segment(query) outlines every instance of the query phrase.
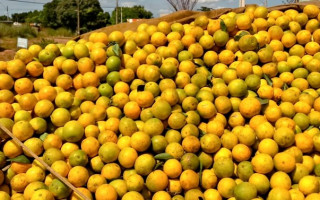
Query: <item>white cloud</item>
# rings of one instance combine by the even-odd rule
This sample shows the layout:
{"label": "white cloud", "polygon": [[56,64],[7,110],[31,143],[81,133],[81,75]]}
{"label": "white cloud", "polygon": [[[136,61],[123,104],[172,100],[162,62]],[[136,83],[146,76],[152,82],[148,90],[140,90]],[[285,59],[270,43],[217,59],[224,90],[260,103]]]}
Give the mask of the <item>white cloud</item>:
{"label": "white cloud", "polygon": [[218,2],[221,0],[199,0],[198,3],[202,4],[205,3],[209,3]]}
{"label": "white cloud", "polygon": [[159,15],[161,15],[168,14],[172,12],[171,10],[167,9],[161,9],[158,11]]}
{"label": "white cloud", "polygon": [[121,2],[119,6],[126,7],[132,7],[138,4],[134,3],[136,2],[131,2],[127,1],[129,2]]}

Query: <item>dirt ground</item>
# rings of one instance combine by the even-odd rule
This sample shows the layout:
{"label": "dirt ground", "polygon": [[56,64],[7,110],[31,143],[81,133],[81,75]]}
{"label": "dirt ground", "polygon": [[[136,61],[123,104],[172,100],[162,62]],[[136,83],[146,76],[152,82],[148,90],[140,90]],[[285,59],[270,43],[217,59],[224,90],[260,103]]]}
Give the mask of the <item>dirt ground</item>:
{"label": "dirt ground", "polygon": [[[16,39],[10,38],[12,39],[0,39],[0,61],[8,61],[13,59],[16,51],[17,51],[16,43]],[[73,39],[71,38],[50,38],[48,39],[52,39],[57,43],[66,43],[67,41]],[[42,40],[38,38],[33,39],[29,40],[28,44],[29,46],[35,43],[37,43]]]}
{"label": "dirt ground", "polygon": [[15,54],[15,51],[13,50],[5,50],[1,52],[0,53],[0,61],[8,61],[13,59]]}

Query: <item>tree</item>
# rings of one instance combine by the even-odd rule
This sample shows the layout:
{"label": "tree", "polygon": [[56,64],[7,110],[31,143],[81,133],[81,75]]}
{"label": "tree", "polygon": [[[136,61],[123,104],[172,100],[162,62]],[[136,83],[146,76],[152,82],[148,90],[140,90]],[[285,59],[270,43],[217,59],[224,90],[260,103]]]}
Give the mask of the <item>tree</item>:
{"label": "tree", "polygon": [[43,20],[43,13],[42,11],[34,10],[36,11],[29,12],[25,20],[26,22],[31,23],[41,23]]}
{"label": "tree", "polygon": [[0,21],[6,21],[7,20],[7,16],[6,15],[2,15],[1,17],[0,15]]}
{"label": "tree", "polygon": [[28,12],[25,12],[21,13],[16,13],[12,14],[12,17],[13,21],[24,23],[25,22],[27,15],[28,17]]}
{"label": "tree", "polygon": [[34,10],[36,11],[32,11],[20,13],[16,13],[12,14],[12,19],[15,21],[23,23],[27,22],[28,23],[41,23],[43,19],[42,20],[43,13],[42,15],[42,11]]}
{"label": "tree", "polygon": [[61,1],[62,0],[53,0],[53,1],[48,3],[43,6],[43,22],[42,20],[43,25],[49,27],[53,28],[57,28],[59,27],[59,23],[57,21],[57,15],[55,11],[56,8]]}
{"label": "tree", "polygon": [[300,1],[297,0],[286,0],[281,2],[285,3],[284,4],[296,3]]}
{"label": "tree", "polygon": [[193,10],[193,9],[197,3],[199,1],[197,0],[167,0],[168,3],[172,6],[175,11],[182,10]]}
{"label": "tree", "polygon": [[202,7],[197,10],[202,11],[209,11],[213,9],[208,7],[202,6],[200,6]]}
{"label": "tree", "polygon": [[[44,5],[43,16],[43,25],[54,28],[62,27],[66,27],[76,31],[77,23],[77,4],[76,0],[67,0],[69,1],[61,0],[53,0],[53,1]],[[110,17],[108,14],[104,13],[98,0],[80,0],[80,4],[79,8],[80,14],[80,22],[81,32],[85,32],[106,26]]]}
{"label": "tree", "polygon": [[[152,18],[153,15],[152,12],[145,10],[144,6],[138,5],[140,6],[128,7],[122,7],[122,21],[127,22],[127,19],[148,19]],[[112,12],[111,17],[111,23],[114,24],[116,23],[116,10],[115,8]],[[118,7],[118,22],[120,22],[121,20],[121,7]]]}

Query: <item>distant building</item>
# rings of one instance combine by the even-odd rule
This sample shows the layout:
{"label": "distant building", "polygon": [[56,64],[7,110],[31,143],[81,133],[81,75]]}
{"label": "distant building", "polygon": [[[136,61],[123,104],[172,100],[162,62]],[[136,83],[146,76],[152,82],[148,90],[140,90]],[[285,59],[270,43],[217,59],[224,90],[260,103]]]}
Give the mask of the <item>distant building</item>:
{"label": "distant building", "polygon": [[134,22],[142,20],[143,19],[127,19],[127,22],[131,23]]}
{"label": "distant building", "polygon": [[160,16],[161,17],[171,14],[169,13],[161,13]]}

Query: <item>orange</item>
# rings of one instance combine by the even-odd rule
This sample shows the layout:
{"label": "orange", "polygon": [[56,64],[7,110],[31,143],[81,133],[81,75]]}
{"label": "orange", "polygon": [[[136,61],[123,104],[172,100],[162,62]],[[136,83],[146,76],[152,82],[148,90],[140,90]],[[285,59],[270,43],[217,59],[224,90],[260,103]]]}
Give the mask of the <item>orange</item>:
{"label": "orange", "polygon": [[299,186],[299,190],[305,195],[308,195],[312,193],[318,193],[319,191],[319,182],[318,182],[316,177],[309,175],[301,178],[298,185]]}
{"label": "orange", "polygon": [[258,99],[253,97],[248,97],[244,99],[243,99],[240,104],[239,107],[240,112],[244,117],[251,118],[256,115],[260,113],[261,107],[261,105]]}
{"label": "orange", "polygon": [[282,114],[281,110],[279,106],[269,106],[265,109],[264,114],[266,118],[269,122],[276,122],[282,115]]}
{"label": "orange", "polygon": [[108,38],[106,33],[102,32],[98,32],[96,33],[90,34],[89,39],[89,41],[94,42],[101,42],[105,44],[109,43],[108,42]]}
{"label": "orange", "polygon": [[256,154],[252,159],[251,161],[254,171],[261,174],[266,174],[272,171],[274,167],[273,160],[271,156],[267,154],[263,153],[259,153],[261,154]]}
{"label": "orange", "polygon": [[232,51],[228,50],[222,50],[224,51],[220,52],[219,57],[219,61],[224,64],[228,65],[232,63],[234,61],[235,57],[234,53]]}
{"label": "orange", "polygon": [[91,72],[94,71],[94,65],[93,61],[90,58],[86,57],[82,57],[84,58],[80,58],[77,63],[78,69],[81,74],[83,74],[87,72]]}
{"label": "orange", "polygon": [[214,104],[212,102],[205,100],[203,101],[201,101],[197,106],[197,111],[198,111],[200,116],[206,119],[212,118],[215,114],[216,116],[216,110]]}
{"label": "orange", "polygon": [[96,190],[95,194],[95,198],[98,200],[116,200],[118,196],[116,191],[113,186],[112,186],[108,184],[103,184],[99,186]]}
{"label": "orange", "polygon": [[310,4],[311,5],[306,5],[303,9],[303,13],[304,13],[310,18],[316,18],[318,15],[320,11],[318,7],[316,5]]}
{"label": "orange", "polygon": [[20,78],[15,81],[14,88],[15,92],[19,93],[17,94],[22,94],[31,93],[33,90],[33,86],[32,81],[28,78]]}
{"label": "orange", "polygon": [[119,165],[115,163],[109,163],[107,164],[102,168],[101,175],[105,177],[107,180],[111,180],[119,178],[121,173],[121,170]]}
{"label": "orange", "polygon": [[281,171],[278,171],[273,174],[272,175],[270,179],[270,182],[271,188],[277,188],[275,187],[283,188],[289,190],[291,187],[291,180],[289,175]]}
{"label": "orange", "polygon": [[[84,194],[84,197],[85,195],[88,199],[93,200],[92,194],[91,193],[87,188],[81,187],[80,188],[76,188],[83,194]],[[71,200],[77,200],[82,199],[77,193],[73,192],[72,193],[70,199]]]}
{"label": "orange", "polygon": [[270,34],[270,39],[273,40],[281,40],[282,37],[284,33],[283,34],[283,30],[279,26],[275,25],[276,26],[271,26],[268,30],[269,36]]}
{"label": "orange", "polygon": [[238,29],[242,30],[246,30],[250,29],[252,21],[250,17],[245,12],[244,14],[240,14],[237,18],[236,20],[236,24],[238,28]]}
{"label": "orange", "polygon": [[161,32],[157,31],[158,32],[153,33],[150,40],[151,44],[152,44],[157,47],[162,46],[164,46],[167,42],[167,38],[165,34]]}
{"label": "orange", "polygon": [[291,155],[288,153],[284,152],[280,152],[274,156],[274,165],[277,170],[282,171],[288,173],[294,170],[295,166],[295,158]]}
{"label": "orange", "polygon": [[60,73],[59,74],[59,69],[57,67],[49,66],[47,67],[45,67],[44,70],[43,74],[43,78],[47,80],[51,83],[56,83],[56,80]]}
{"label": "orange", "polygon": [[81,187],[81,186],[85,185],[89,177],[89,174],[87,169],[81,166],[74,166],[76,167],[71,168],[68,174],[68,179],[73,185],[77,187]]}
{"label": "orange", "polygon": [[12,190],[13,190],[17,192],[23,192],[26,187],[28,184],[26,177],[26,174],[25,173],[21,173],[16,175],[11,179],[10,184],[12,188]]}
{"label": "orange", "polygon": [[34,95],[30,93],[27,93],[23,95],[18,99],[18,102],[22,110],[23,109],[29,111],[33,110],[35,106],[37,103],[37,99]]}
{"label": "orange", "polygon": [[30,138],[34,133],[34,131],[31,125],[28,121],[18,121],[13,125],[12,130],[13,135],[15,135],[19,140],[24,141]]}
{"label": "orange", "polygon": [[302,45],[304,45],[311,41],[311,37],[312,37],[311,33],[307,30],[302,30],[298,32],[296,36],[297,38],[297,42]]}
{"label": "orange", "polygon": [[139,200],[143,200],[144,198],[141,194],[135,191],[130,191],[126,193],[125,193],[122,198],[122,200],[129,200],[134,199]]}
{"label": "orange", "polygon": [[254,184],[256,186],[258,194],[266,194],[269,190],[270,184],[269,179],[264,175],[259,173],[255,173],[251,175],[249,179],[249,183]]}
{"label": "orange", "polygon": [[248,182],[242,182],[240,183],[234,187],[234,196],[238,199],[248,198],[249,199],[254,199],[257,195],[257,191],[256,186]]}
{"label": "orange", "polygon": [[100,146],[98,140],[93,137],[88,137],[82,141],[81,144],[81,148],[89,157],[93,157],[97,155],[98,155],[98,151]]}
{"label": "orange", "polygon": [[168,177],[163,171],[159,170],[155,170],[148,175],[146,179],[146,185],[149,190],[153,192],[155,192],[163,190],[167,187],[169,180],[168,182]]}
{"label": "orange", "polygon": [[3,152],[6,157],[13,158],[18,156],[23,153],[22,148],[12,140],[10,140],[5,143],[3,148]]}
{"label": "orange", "polygon": [[29,63],[26,66],[27,71],[29,75],[33,77],[37,77],[41,75],[43,73],[44,69],[43,65],[39,62],[37,61],[33,61]]}
{"label": "orange", "polygon": [[251,149],[247,146],[243,144],[238,144],[234,146],[232,150],[232,155],[234,159],[238,162],[244,161],[248,160],[251,156]]}
{"label": "orange", "polygon": [[97,64],[101,64],[105,62],[107,58],[107,56],[105,50],[102,48],[97,48],[93,49],[90,53],[90,58]]}
{"label": "orange", "polygon": [[261,140],[261,141],[258,146],[258,150],[260,153],[264,153],[268,154],[273,157],[278,153],[279,148],[277,143],[273,140],[269,138],[268,138]]}
{"label": "orange", "polygon": [[257,48],[258,42],[256,38],[254,36],[250,35],[244,35],[244,36],[240,38],[238,45],[240,50],[244,52],[256,50]]}
{"label": "orange", "polygon": [[[152,198],[154,200],[161,200],[159,199],[164,200],[171,200],[171,197],[169,193],[164,191],[159,191],[155,193]],[[186,195],[187,197],[187,192]]]}
{"label": "orange", "polygon": [[[98,140],[100,144],[105,144],[103,143],[110,142],[117,143],[118,139],[116,133],[111,130],[101,130],[103,131],[99,132],[101,134],[98,134]],[[88,128],[90,125],[87,127]]]}
{"label": "orange", "polygon": [[73,83],[72,77],[70,75],[66,74],[63,74],[59,75],[56,79],[56,86],[60,87],[65,90],[67,90],[71,88]]}
{"label": "orange", "polygon": [[295,143],[298,148],[304,153],[308,153],[312,151],[313,147],[313,143],[312,138],[310,135],[303,133],[299,133],[295,135]]}
{"label": "orange", "polygon": [[213,168],[215,173],[218,178],[227,178],[232,176],[234,172],[234,164],[232,158],[226,157],[221,157],[223,156],[216,158],[214,162]]}
{"label": "orange", "polygon": [[276,188],[271,189],[268,195],[268,199],[277,199],[290,200],[291,198],[291,196],[288,190],[283,188],[276,187]]}
{"label": "orange", "polygon": [[14,78],[21,78],[25,76],[27,71],[26,68],[25,64],[19,59],[13,59],[15,60],[8,61],[7,64],[7,71],[10,76]]}

